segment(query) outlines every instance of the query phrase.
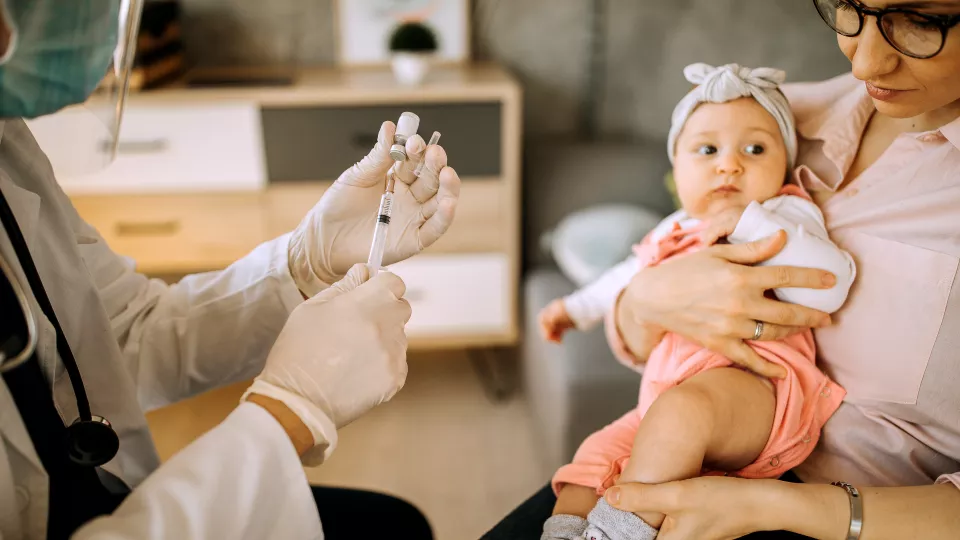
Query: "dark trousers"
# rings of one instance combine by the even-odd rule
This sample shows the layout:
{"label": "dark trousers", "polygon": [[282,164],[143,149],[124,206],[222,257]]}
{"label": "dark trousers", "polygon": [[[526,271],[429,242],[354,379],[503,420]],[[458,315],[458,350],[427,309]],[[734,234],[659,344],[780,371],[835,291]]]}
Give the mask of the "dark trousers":
{"label": "dark trousers", "polygon": [[[481,540],[539,540],[542,533],[543,524],[552,514],[556,499],[549,484],[522,504],[507,516],[489,532],[483,536]],[[808,537],[785,531],[757,532],[742,538],[753,540],[800,540]],[[790,472],[781,479],[785,481],[800,482]]]}
{"label": "dark trousers", "polygon": [[316,501],[326,540],[378,540],[390,538],[401,538],[405,540],[433,540],[431,528],[425,516],[415,507],[400,499],[382,494],[357,490],[311,486]]}

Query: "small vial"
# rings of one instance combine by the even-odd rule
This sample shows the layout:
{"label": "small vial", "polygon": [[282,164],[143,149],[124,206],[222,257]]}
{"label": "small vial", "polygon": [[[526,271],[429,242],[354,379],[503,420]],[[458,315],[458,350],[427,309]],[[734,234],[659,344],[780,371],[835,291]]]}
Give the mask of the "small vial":
{"label": "small vial", "polygon": [[[414,176],[418,178],[421,176],[426,160],[426,150],[425,148],[423,158],[416,166],[414,170]],[[431,146],[436,145],[439,141],[441,135],[439,131],[434,131],[427,145],[427,149]]]}
{"label": "small vial", "polygon": [[416,133],[419,126],[420,120],[418,116],[411,112],[403,112],[398,122],[393,144],[390,151],[390,155],[394,161],[404,161],[407,157],[405,146],[408,139]]}

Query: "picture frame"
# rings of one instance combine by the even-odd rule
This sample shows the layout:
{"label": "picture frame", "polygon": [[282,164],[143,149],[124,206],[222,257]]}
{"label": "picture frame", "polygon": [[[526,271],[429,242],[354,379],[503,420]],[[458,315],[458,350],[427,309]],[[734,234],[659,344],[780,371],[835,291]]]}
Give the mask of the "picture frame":
{"label": "picture frame", "polygon": [[445,64],[465,62],[470,59],[470,41],[469,0],[334,0],[334,12],[337,32],[336,47],[336,57],[339,64],[345,66],[384,66],[390,63],[389,40],[392,32],[399,23],[411,20],[418,20],[430,26],[437,35],[439,47],[433,61]]}

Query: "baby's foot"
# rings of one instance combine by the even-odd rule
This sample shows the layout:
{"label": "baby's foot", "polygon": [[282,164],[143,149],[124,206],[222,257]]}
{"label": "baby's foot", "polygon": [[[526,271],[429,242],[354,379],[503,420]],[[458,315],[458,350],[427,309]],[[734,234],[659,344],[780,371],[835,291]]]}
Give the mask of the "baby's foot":
{"label": "baby's foot", "polygon": [[540,540],[582,540],[584,532],[587,526],[587,521],[578,516],[559,514],[553,516],[546,521],[544,525],[544,531]]}
{"label": "baby's foot", "polygon": [[657,537],[658,531],[634,514],[614,508],[607,503],[602,497],[588,516],[588,524],[584,536],[584,540],[653,540]]}

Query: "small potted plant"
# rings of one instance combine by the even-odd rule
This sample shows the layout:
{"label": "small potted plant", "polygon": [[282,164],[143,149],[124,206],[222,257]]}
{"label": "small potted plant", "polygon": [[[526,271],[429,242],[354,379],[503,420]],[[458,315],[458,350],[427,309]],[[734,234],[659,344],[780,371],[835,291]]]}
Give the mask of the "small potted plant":
{"label": "small potted plant", "polygon": [[402,84],[414,86],[420,84],[428,72],[431,58],[438,49],[438,41],[435,33],[429,26],[419,21],[408,21],[400,24],[393,32],[390,38],[389,47],[392,59],[391,63],[396,78]]}

